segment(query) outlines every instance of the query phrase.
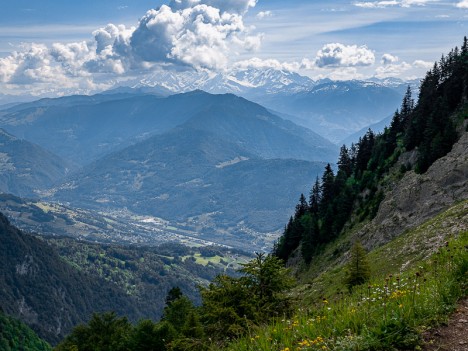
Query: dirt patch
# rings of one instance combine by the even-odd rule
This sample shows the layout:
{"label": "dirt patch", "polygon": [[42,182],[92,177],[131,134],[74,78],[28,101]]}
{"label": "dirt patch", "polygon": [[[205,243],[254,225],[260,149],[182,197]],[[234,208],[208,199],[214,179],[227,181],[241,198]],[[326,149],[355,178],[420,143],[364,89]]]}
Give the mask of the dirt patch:
{"label": "dirt patch", "polygon": [[468,351],[468,297],[467,297],[461,301],[453,315],[449,319],[447,324],[431,330],[424,335],[425,344],[423,348],[424,351]]}

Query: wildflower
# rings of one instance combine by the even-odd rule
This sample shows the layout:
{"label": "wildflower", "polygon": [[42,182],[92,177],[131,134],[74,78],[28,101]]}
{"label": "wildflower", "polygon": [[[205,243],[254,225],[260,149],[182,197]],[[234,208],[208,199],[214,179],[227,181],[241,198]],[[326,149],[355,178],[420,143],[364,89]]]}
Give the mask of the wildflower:
{"label": "wildflower", "polygon": [[400,309],[403,308],[403,304],[399,304],[399,307]]}

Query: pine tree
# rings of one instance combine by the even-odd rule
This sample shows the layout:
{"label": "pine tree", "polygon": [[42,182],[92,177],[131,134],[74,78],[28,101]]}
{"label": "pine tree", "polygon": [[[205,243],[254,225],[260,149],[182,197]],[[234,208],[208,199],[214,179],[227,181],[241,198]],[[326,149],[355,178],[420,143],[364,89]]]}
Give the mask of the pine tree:
{"label": "pine tree", "polygon": [[320,184],[318,176],[317,176],[316,180],[312,189],[310,193],[309,204],[309,209],[310,213],[317,215],[319,210],[319,206],[321,199]]}
{"label": "pine tree", "polygon": [[304,195],[305,194],[301,194],[299,201],[300,202],[296,205],[296,209],[294,217],[295,220],[298,220],[304,215],[308,212],[309,208],[307,201]]}
{"label": "pine tree", "polygon": [[334,187],[335,177],[333,171],[330,164],[327,164],[322,178],[320,193],[321,193],[320,210],[319,208],[321,214],[324,215],[332,204],[335,192],[335,185]]}
{"label": "pine tree", "polygon": [[301,253],[304,260],[306,264],[310,263],[317,248],[319,244],[319,240],[320,230],[318,225],[318,221],[316,215],[311,215],[309,214],[303,217],[302,222],[304,229],[304,233],[302,238],[301,247]]}
{"label": "pine tree", "polygon": [[360,242],[356,242],[352,247],[350,253],[350,258],[346,268],[347,268],[345,280],[346,284],[350,290],[355,286],[360,285],[368,281],[370,277],[370,265],[368,260],[366,251]]}

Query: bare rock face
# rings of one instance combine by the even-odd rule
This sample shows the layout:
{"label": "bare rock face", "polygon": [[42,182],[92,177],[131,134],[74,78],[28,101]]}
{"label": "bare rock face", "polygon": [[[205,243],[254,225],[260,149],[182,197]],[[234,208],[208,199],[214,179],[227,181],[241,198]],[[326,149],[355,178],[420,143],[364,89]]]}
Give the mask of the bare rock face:
{"label": "bare rock face", "polygon": [[[375,218],[358,232],[356,236],[370,249],[383,245],[402,233],[406,230],[416,227],[460,201],[468,199],[468,133],[464,133],[457,144],[455,144],[450,153],[433,164],[425,174],[419,175],[413,171],[407,172],[401,180],[395,183],[393,189],[388,192],[382,202]],[[460,226],[454,226],[455,231],[467,230],[465,220]]]}

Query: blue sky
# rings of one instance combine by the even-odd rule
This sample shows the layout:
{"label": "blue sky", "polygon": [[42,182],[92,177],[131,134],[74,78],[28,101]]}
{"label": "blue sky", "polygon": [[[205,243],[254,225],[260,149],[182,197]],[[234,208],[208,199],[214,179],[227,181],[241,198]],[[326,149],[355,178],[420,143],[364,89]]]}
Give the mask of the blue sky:
{"label": "blue sky", "polygon": [[293,70],[313,78],[330,77],[336,79],[344,79],[393,76],[403,78],[420,77],[441,55],[462,42],[463,36],[468,34],[468,0],[445,1],[441,0],[388,0],[382,1],[320,0],[316,1],[292,0],[182,0],[160,1],[134,0],[83,0],[79,2],[66,0],[17,0],[4,3],[0,15],[0,93],[15,94],[26,91],[38,94],[59,90],[87,92],[98,91],[118,82],[148,74],[157,69],[177,70],[188,69],[227,71],[233,67],[270,67]]}

